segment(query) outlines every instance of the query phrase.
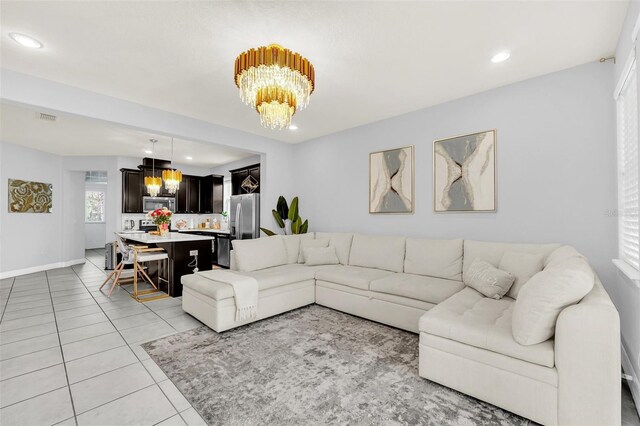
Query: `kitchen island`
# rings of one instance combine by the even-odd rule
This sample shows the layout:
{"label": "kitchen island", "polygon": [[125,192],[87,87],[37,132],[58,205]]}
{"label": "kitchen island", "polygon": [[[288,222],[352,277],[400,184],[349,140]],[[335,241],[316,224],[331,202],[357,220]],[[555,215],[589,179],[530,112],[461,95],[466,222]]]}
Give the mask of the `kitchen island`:
{"label": "kitchen island", "polygon": [[[197,253],[197,266],[199,271],[212,270],[212,242],[216,237],[205,235],[195,235],[176,232],[170,232],[167,236],[151,235],[147,233],[130,233],[124,232],[117,234],[122,238],[133,244],[162,247],[169,255],[168,284],[162,283],[158,288],[173,297],[180,297],[182,293],[181,277],[188,274],[192,274],[195,266],[195,253]],[[151,273],[158,273],[153,262],[147,265]]]}

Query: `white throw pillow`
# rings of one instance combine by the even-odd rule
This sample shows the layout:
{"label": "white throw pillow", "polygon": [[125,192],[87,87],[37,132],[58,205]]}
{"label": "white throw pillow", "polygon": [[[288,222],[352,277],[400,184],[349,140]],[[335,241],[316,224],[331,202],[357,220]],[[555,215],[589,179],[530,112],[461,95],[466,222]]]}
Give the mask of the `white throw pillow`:
{"label": "white throw pillow", "polygon": [[305,265],[311,266],[324,265],[335,265],[340,263],[336,253],[336,248],[332,246],[327,247],[310,247],[304,248],[303,253],[305,260]]}
{"label": "white throw pillow", "polygon": [[305,263],[304,254],[304,249],[314,247],[329,247],[329,238],[322,238],[320,239],[300,239],[300,248],[299,252],[298,263]]}
{"label": "white throw pillow", "polygon": [[508,272],[496,268],[487,262],[475,258],[464,277],[464,281],[466,285],[476,290],[487,297],[495,299],[500,299],[508,292],[514,281],[514,276]]}
{"label": "white throw pillow", "polygon": [[514,251],[506,251],[502,258],[498,267],[501,270],[511,273],[516,278],[507,295],[512,298],[516,299],[520,290],[529,279],[539,272],[543,270],[545,256],[542,254],[533,254]]}
{"label": "white throw pillow", "polygon": [[520,291],[514,307],[512,319],[512,333],[515,341],[523,345],[531,345],[543,342],[554,336],[557,318],[562,310],[566,307],[577,303],[592,290],[595,282],[595,274],[585,259],[581,257],[573,257],[546,269],[533,276]]}
{"label": "white throw pillow", "polygon": [[283,265],[287,263],[287,254],[285,245],[281,236],[272,236],[255,239],[243,240],[232,240],[233,251],[235,255],[235,265],[239,271],[248,272]]}
{"label": "white throw pillow", "polygon": [[332,233],[316,232],[316,239],[325,238],[330,238],[330,246],[334,246],[336,250],[336,254],[341,264],[346,265],[349,261],[349,256],[352,244],[353,234],[349,233]]}
{"label": "white throw pillow", "polygon": [[298,262],[300,251],[300,241],[303,239],[313,239],[313,234],[306,233],[308,234],[288,235],[282,237],[285,244],[287,255],[287,264],[294,264]]}

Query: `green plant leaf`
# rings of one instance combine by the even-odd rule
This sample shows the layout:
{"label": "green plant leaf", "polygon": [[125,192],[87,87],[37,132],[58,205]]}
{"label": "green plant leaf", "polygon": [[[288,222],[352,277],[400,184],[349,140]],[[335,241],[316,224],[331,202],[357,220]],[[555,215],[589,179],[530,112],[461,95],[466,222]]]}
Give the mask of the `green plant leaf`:
{"label": "green plant leaf", "polygon": [[288,218],[292,223],[295,222],[299,218],[298,213],[298,197],[294,197],[291,203],[288,214]]}
{"label": "green plant leaf", "polygon": [[274,232],[266,228],[262,228],[261,226],[260,230],[266,234],[268,236],[272,236],[277,235]]}
{"label": "green plant leaf", "polygon": [[286,199],[282,196],[281,195],[278,199],[276,209],[279,214],[281,218],[286,219],[288,216],[289,212],[289,208]]}
{"label": "green plant leaf", "polygon": [[291,225],[291,229],[293,234],[300,234],[301,232],[302,222],[299,216]]}
{"label": "green plant leaf", "polygon": [[301,226],[300,233],[302,234],[306,234],[308,231],[308,224],[309,226],[308,220],[305,220]]}
{"label": "green plant leaf", "polygon": [[274,209],[272,212],[274,218],[278,225],[281,229],[285,227],[285,224],[279,212]]}

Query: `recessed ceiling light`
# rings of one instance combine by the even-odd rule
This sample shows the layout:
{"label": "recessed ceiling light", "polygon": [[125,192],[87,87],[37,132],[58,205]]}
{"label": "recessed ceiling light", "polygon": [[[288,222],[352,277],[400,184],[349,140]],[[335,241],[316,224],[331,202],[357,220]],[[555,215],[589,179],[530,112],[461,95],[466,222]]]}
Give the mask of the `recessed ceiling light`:
{"label": "recessed ceiling light", "polygon": [[186,160],[190,160],[194,159],[190,156],[186,156],[186,158],[185,156]]}
{"label": "recessed ceiling light", "polygon": [[152,151],[150,150],[145,150],[144,152],[147,154],[152,154]]}
{"label": "recessed ceiling light", "polygon": [[13,32],[8,34],[14,41],[21,45],[25,47],[34,49],[38,49],[43,47],[42,43],[36,39],[30,36],[23,34]]}
{"label": "recessed ceiling light", "polygon": [[508,51],[503,51],[498,53],[491,58],[491,61],[494,63],[498,63],[502,62],[506,60],[510,57],[510,52]]}
{"label": "recessed ceiling light", "polygon": [[295,124],[291,124],[289,127],[290,130],[297,130],[298,128]]}

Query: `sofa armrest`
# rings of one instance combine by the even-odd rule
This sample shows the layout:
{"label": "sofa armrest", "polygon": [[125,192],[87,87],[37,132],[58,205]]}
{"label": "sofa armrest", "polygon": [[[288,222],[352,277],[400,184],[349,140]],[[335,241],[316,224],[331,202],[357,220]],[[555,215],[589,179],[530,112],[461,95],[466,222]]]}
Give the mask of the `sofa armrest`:
{"label": "sofa armrest", "polygon": [[559,315],[556,326],[555,343],[555,362],[558,373],[558,425],[612,425],[621,423],[621,383],[620,326],[618,313],[599,282],[591,293],[581,303],[565,308]]}

